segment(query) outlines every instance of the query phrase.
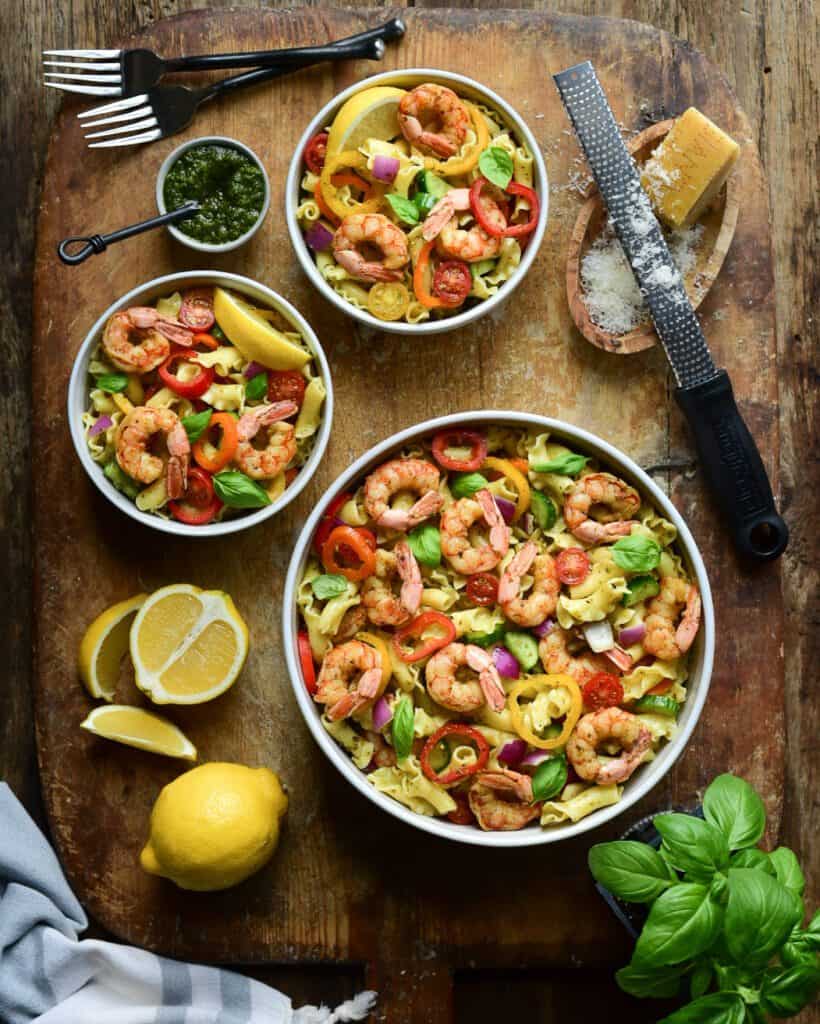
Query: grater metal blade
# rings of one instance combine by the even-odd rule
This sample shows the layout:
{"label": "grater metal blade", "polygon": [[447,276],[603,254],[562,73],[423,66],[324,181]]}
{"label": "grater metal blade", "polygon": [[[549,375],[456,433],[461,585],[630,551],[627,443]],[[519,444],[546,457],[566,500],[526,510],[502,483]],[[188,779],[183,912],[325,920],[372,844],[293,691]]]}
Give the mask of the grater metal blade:
{"label": "grater metal blade", "polygon": [[690,387],[712,380],[718,373],[700,325],[646,194],[641,186],[636,167],[623,141],[606,97],[591,63],[586,61],[555,75],[554,79],[609,213],[609,217],[648,306],[658,335],[679,386]]}

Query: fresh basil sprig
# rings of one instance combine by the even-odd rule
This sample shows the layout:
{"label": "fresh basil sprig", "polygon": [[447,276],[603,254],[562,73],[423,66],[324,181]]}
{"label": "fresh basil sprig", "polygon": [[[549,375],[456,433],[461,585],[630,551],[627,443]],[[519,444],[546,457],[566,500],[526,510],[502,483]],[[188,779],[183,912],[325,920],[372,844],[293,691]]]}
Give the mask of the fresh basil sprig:
{"label": "fresh basil sprig", "polygon": [[418,206],[412,201],[402,196],[395,193],[387,193],[385,197],[388,201],[393,211],[400,220],[409,224],[414,225],[419,223],[420,215]]}
{"label": "fresh basil sprig", "polygon": [[450,488],[452,495],[456,498],[468,498],[479,491],[488,487],[488,480],[479,472],[469,472],[459,473],[454,476],[450,484]]}
{"label": "fresh basil sprig", "polygon": [[310,582],[311,588],[315,597],[320,600],[327,600],[344,594],[347,590],[348,582],[345,577],[339,574],[323,574],[313,578]]}
{"label": "fresh basil sprig", "polygon": [[550,758],[539,765],[532,777],[532,784],[533,800],[538,801],[549,800],[561,792],[566,784],[568,773],[566,757],[562,754]]}
{"label": "fresh basil sprig", "polygon": [[407,696],[403,696],[396,704],[391,724],[392,742],[397,759],[401,761],[408,757],[411,751],[414,734],[414,712],[411,702]]}
{"label": "fresh basil sprig", "polygon": [[190,442],[193,443],[197,441],[205,431],[209,423],[213,413],[213,409],[207,408],[200,412],[191,414],[182,418],[181,421]]}
{"label": "fresh basil sprig", "polygon": [[245,388],[246,399],[250,401],[257,401],[266,396],[268,387],[268,374],[265,372],[260,372],[247,381]]}
{"label": "fresh basil sprig", "polygon": [[109,393],[121,393],[127,388],[129,379],[126,374],[113,374],[100,374],[95,377],[95,381],[96,387]]}
{"label": "fresh basil sprig", "polygon": [[612,547],[613,559],[618,566],[626,571],[634,573],[648,573],[657,567],[660,561],[661,553],[661,547],[654,539],[643,534],[632,534],[621,538]]}
{"label": "fresh basil sprig", "polygon": [[549,473],[570,476],[575,476],[589,463],[589,458],[575,453],[565,452],[545,462],[531,464],[530,468],[537,473]]}
{"label": "fresh basil sprig", "polygon": [[235,508],[246,509],[263,507],[271,503],[270,498],[261,486],[242,472],[232,470],[218,473],[213,478],[213,484],[216,495],[226,506]]}
{"label": "fresh basil sprig", "polygon": [[480,154],[478,162],[481,173],[487,180],[501,189],[505,189],[512,179],[514,168],[512,159],[507,151],[497,146],[493,146],[486,149]]}
{"label": "fresh basil sprig", "polygon": [[654,819],[662,840],[659,850],[632,840],[598,844],[589,851],[589,868],[598,882],[623,901],[649,903],[649,913],[629,965],[616,972],[619,987],[636,997],[673,998],[683,993],[691,1000],[658,1024],[756,1024],[797,1014],[820,991],[820,912],[803,928],[805,878],[795,855],[785,846],[768,853],[755,847],[765,828],[765,814],[759,797],[746,782],[728,773],[715,778],[703,797],[704,819],[682,814],[661,814]]}
{"label": "fresh basil sprig", "polygon": [[441,562],[441,536],[438,527],[432,524],[424,523],[413,529],[407,536],[408,543],[417,561],[424,565],[432,568],[438,566]]}

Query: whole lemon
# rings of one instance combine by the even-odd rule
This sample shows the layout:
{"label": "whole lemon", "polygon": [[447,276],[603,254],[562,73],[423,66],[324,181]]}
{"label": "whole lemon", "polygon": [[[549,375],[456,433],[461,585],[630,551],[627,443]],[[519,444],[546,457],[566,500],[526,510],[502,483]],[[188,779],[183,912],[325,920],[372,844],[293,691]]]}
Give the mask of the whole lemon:
{"label": "whole lemon", "polygon": [[288,800],[277,775],[266,768],[253,769],[239,764],[214,762],[201,765],[181,775],[161,790],[151,814],[149,839],[140,855],[140,864],[146,872],[168,878],[184,889],[198,891],[221,890],[239,883],[261,868],[271,857],[278,844],[280,821],[287,809]]}

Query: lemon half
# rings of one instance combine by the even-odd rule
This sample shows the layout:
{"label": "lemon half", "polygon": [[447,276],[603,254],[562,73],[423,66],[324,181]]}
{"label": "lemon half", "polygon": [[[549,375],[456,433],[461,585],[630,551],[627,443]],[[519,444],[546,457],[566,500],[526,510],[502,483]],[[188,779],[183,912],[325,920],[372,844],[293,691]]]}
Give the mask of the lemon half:
{"label": "lemon half", "polygon": [[174,584],[160,589],[148,597],[134,620],[130,634],[130,646],[137,686],[156,703],[195,704],[210,700],[225,692],[236,680],[248,654],[248,630],[231,598],[222,591],[205,591],[190,584]]}
{"label": "lemon half", "polygon": [[193,761],[197,758],[196,748],[177,726],[160,716],[133,706],[112,704],[96,707],[81,724],[81,727],[94,734],[130,746],[163,755]]}
{"label": "lemon half", "polygon": [[90,695],[96,699],[113,700],[119,675],[121,661],[128,649],[129,633],[133,618],[147,598],[147,594],[138,594],[107,609],[90,624],[81,642],[78,657],[78,667],[81,678]]}
{"label": "lemon half", "polygon": [[407,90],[389,86],[376,86],[362,91],[351,97],[340,109],[334,120],[329,133],[326,152],[330,154],[357,149],[369,138],[392,139],[398,134],[398,103]]}
{"label": "lemon half", "polygon": [[285,335],[270,324],[255,308],[233,293],[217,287],[214,291],[214,315],[220,327],[230,341],[248,361],[255,361],[268,368],[276,370],[301,369],[311,358],[311,354],[305,349],[291,342]]}

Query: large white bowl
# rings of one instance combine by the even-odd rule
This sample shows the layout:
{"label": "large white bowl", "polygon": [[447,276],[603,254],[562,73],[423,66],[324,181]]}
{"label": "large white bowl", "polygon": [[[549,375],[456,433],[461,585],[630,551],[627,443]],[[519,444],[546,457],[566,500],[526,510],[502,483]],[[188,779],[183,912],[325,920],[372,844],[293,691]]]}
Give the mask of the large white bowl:
{"label": "large white bowl", "polygon": [[[276,515],[292,501],[308,483],[321,461],[329,439],[333,413],[333,392],[329,366],[317,337],[305,319],[289,302],[268,287],[236,274],[212,271],[192,271],[162,276],[131,290],[102,313],[86,336],[75,358],[68,389],[68,420],[72,438],[78,457],[91,480],[109,501],[128,516],[156,530],[177,535],[198,538],[222,536],[250,528]],[[295,478],[278,499],[261,509],[222,522],[193,526],[140,511],[134,503],[115,488],[103,474],[102,467],[90,457],[81,416],[88,406],[88,365],[107,320],[118,310],[152,303],[161,297],[185,288],[205,285],[221,286],[242,294],[252,301],[276,310],[299,331],[311,351],[327,390],[321,423],[310,457]]]}
{"label": "large white bowl", "polygon": [[[552,843],[573,837],[599,826],[629,809],[660,781],[681,754],[694,729],[707,696],[713,663],[715,627],[714,612],[706,569],[687,525],[666,496],[639,466],[613,446],[585,430],[554,419],[527,413],[498,411],[482,411],[456,414],[429,420],[393,435],[368,451],[345,471],[326,492],[306,523],[296,543],[284,588],[283,609],[284,648],[293,690],[306,723],[323,752],[344,777],[377,806],[410,825],[447,839],[483,846],[507,848]],[[621,802],[595,812],[577,822],[543,829],[536,825],[514,832],[483,832],[477,827],[458,826],[441,819],[421,816],[376,789],[324,729],[320,720],[320,710],[307,692],[300,669],[296,646],[297,618],[296,592],[310,552],[310,542],[324,510],[335,497],[378,465],[417,440],[443,429],[460,426],[472,429],[493,423],[544,430],[574,448],[595,457],[646,494],[678,530],[678,543],[687,566],[696,581],[702,597],[702,625],[691,652],[688,697],[679,715],[677,736],[661,748],[655,760],[641,767],[627,783]]]}
{"label": "large white bowl", "polygon": [[[381,73],[358,82],[335,97],[318,112],[299,141],[290,165],[285,192],[286,219],[291,240],[302,268],[320,293],[344,313],[372,327],[387,332],[410,335],[434,334],[457,329],[484,316],[509,297],[528,271],[539,250],[548,219],[549,191],[546,167],[536,139],[519,114],[498,95],[475,80],[459,74],[435,69],[414,68]],[[302,156],[308,140],[331,124],[340,107],[354,94],[376,86],[413,87],[428,80],[449,86],[461,95],[481,103],[499,112],[534,156],[534,186],[540,201],[539,222],[515,272],[492,297],[459,314],[416,324],[383,321],[349,303],[333,289],[318,271],[312,254],[305,242],[296,217],[296,210],[299,204],[299,187],[304,172]]]}

